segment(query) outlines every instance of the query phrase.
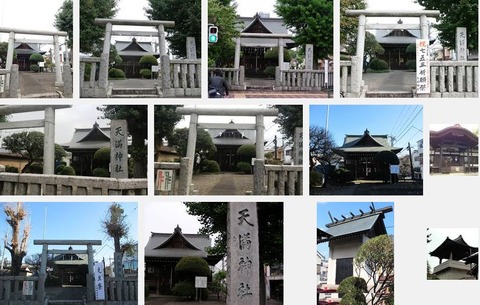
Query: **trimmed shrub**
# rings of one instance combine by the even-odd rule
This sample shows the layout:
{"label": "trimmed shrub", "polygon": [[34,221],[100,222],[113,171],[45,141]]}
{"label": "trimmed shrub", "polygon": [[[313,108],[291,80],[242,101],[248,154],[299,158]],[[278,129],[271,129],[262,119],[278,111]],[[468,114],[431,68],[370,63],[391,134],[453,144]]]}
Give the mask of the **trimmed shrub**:
{"label": "trimmed shrub", "polygon": [[151,78],[151,75],[152,73],[150,69],[141,69],[139,72],[142,77],[142,78],[149,79]]}
{"label": "trimmed shrub", "polygon": [[172,290],[173,295],[180,298],[192,298],[192,300],[195,296],[195,287],[193,283],[185,282],[180,282],[175,284]]}
{"label": "trimmed shrub", "polygon": [[73,176],[76,175],[74,168],[70,166],[66,166],[61,170],[60,175],[69,175]]}
{"label": "trimmed shrub", "polygon": [[94,164],[98,167],[108,168],[109,167],[110,159],[110,155],[111,151],[110,147],[105,147],[98,149],[94,154],[93,158],[94,162]]}
{"label": "trimmed shrub", "polygon": [[30,65],[30,71],[35,72],[39,72],[40,70],[39,66],[37,64],[34,64]]}
{"label": "trimmed shrub", "polygon": [[310,186],[322,186],[323,182],[322,184],[323,178],[323,174],[315,170],[311,170],[313,171],[310,171]]}
{"label": "trimmed shrub", "polygon": [[282,161],[277,159],[266,159],[265,162],[265,164],[272,165],[282,165]]}
{"label": "trimmed shrub", "polygon": [[364,279],[359,277],[351,276],[344,279],[340,284],[337,291],[341,294],[341,300],[340,305],[366,305],[366,299],[364,293],[368,292],[367,291],[367,285]]}
{"label": "trimmed shrub", "polygon": [[27,173],[43,174],[43,165],[38,163],[34,163],[32,164],[31,164],[26,172]]}
{"label": "trimmed shrub", "polygon": [[92,173],[93,173],[93,176],[98,177],[110,177],[110,173],[108,169],[104,168],[95,168]]}
{"label": "trimmed shrub", "polygon": [[201,162],[200,167],[201,165],[200,170],[201,172],[212,173],[218,173],[220,172],[220,168],[217,162],[213,160],[205,160]]}
{"label": "trimmed shrub", "polygon": [[65,167],[67,165],[62,164],[58,166],[55,168],[55,174],[58,174],[59,175]]}
{"label": "trimmed shrub", "polygon": [[125,79],[125,73],[120,69],[115,68],[111,68],[108,74],[110,79]]}
{"label": "trimmed shrub", "polygon": [[376,58],[372,60],[369,65],[370,69],[378,71],[384,70],[388,70],[388,65],[386,61]]}
{"label": "trimmed shrub", "polygon": [[351,171],[344,168],[338,168],[340,169],[336,169],[333,174],[333,178],[336,182],[341,183],[345,183],[350,182],[354,180],[354,176],[352,172]]}
{"label": "trimmed shrub", "polygon": [[240,146],[237,151],[237,155],[240,161],[249,162],[251,162],[251,159],[256,157],[256,150],[255,145],[251,144],[246,144],[241,146]]}
{"label": "trimmed shrub", "polygon": [[239,162],[237,165],[237,170],[246,174],[250,174],[251,172],[251,165],[249,163],[245,162]]}
{"label": "trimmed shrub", "polygon": [[268,66],[264,69],[263,73],[267,76],[271,78],[275,78],[275,74],[276,68],[275,66]]}
{"label": "trimmed shrub", "polygon": [[19,173],[19,169],[17,167],[9,165],[5,165],[5,172],[15,173]]}
{"label": "trimmed shrub", "polygon": [[30,55],[29,60],[36,63],[41,62],[45,61],[44,60],[43,56],[41,54],[37,53],[34,53]]}
{"label": "trimmed shrub", "polygon": [[416,60],[408,60],[406,63],[406,68],[409,70],[416,71]]}
{"label": "trimmed shrub", "polygon": [[147,66],[149,67],[153,65],[158,65],[158,62],[154,55],[145,55],[143,56],[142,56],[139,62],[142,66]]}
{"label": "trimmed shrub", "polygon": [[196,276],[208,276],[210,273],[210,269],[208,263],[202,257],[187,256],[179,260],[175,267],[175,271],[179,278],[183,279],[187,279],[194,280]]}
{"label": "trimmed shrub", "polygon": [[269,153],[265,153],[265,159],[273,159],[274,158],[274,154],[271,152],[267,152]]}

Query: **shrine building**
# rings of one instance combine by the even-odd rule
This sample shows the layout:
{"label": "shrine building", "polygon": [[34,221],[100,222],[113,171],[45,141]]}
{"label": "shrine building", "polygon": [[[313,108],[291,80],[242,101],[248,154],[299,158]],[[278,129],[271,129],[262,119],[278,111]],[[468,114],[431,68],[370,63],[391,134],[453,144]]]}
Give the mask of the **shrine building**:
{"label": "shrine building", "polygon": [[456,125],[445,128],[439,131],[430,131],[430,174],[473,173],[478,173],[478,136],[469,130],[457,124]]}
{"label": "shrine building", "polygon": [[478,247],[473,247],[467,244],[461,234],[455,239],[446,238],[436,249],[429,253],[430,255],[439,259],[439,264],[433,268],[433,272],[439,279],[446,280],[465,280],[478,278]]}
{"label": "shrine building", "polygon": [[354,176],[354,179],[378,179],[380,175],[381,166],[375,162],[374,158],[377,153],[385,151],[390,151],[397,154],[403,149],[399,147],[394,147],[389,144],[387,135],[371,135],[367,128],[363,135],[345,135],[344,142],[342,146],[334,149],[334,152],[338,154],[344,158],[344,167],[352,172]]}
{"label": "shrine building", "polygon": [[163,295],[168,295],[172,293],[172,289],[178,281],[175,271],[176,264],[184,257],[200,257],[206,260],[210,266],[214,266],[223,258],[220,256],[207,254],[207,248],[211,247],[212,240],[209,236],[197,234],[184,234],[178,224],[172,233],[158,233],[152,232],[148,242],[145,248],[145,286],[149,288],[152,293]]}

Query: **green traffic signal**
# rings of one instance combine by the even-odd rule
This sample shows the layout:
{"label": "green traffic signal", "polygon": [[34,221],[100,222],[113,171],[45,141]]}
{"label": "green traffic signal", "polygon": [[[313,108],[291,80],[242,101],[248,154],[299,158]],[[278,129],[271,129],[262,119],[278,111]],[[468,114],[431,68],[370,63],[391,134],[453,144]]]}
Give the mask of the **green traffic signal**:
{"label": "green traffic signal", "polygon": [[218,27],[214,26],[209,26],[208,31],[208,35],[209,33],[208,39],[209,43],[216,43],[218,40]]}

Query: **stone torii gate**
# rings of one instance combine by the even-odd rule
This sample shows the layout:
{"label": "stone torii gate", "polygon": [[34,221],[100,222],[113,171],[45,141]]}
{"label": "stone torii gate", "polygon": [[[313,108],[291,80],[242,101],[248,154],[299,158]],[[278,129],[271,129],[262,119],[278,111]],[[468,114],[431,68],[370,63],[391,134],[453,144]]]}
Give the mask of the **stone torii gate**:
{"label": "stone torii gate", "polygon": [[[239,70],[240,64],[240,57],[242,41],[242,38],[250,38],[273,39],[278,39],[277,47],[278,45],[278,64],[281,70],[283,65],[284,59],[284,39],[289,39],[294,36],[290,34],[277,34],[255,33],[241,33],[240,36],[236,38],[236,43],[234,63],[234,68]],[[264,43],[259,45],[265,47],[271,47],[271,45],[269,44]]]}
{"label": "stone torii gate", "polygon": [[[41,264],[39,272],[39,285],[38,290],[40,295],[45,299],[45,282],[47,275],[46,268],[47,270],[47,260],[48,254],[88,254],[88,272],[86,281],[87,283],[87,301],[94,301],[94,292],[95,294],[94,285],[94,255],[93,246],[99,246],[102,244],[101,240],[34,240],[34,245],[42,245]],[[87,247],[87,250],[63,250],[53,249],[49,250],[49,245],[60,245],[69,246],[82,245]]]}
{"label": "stone torii gate", "polygon": [[[177,113],[183,115],[190,115],[189,131],[186,157],[191,160],[195,160],[195,154],[197,134],[197,127],[209,129],[227,129],[232,128],[232,124],[212,123],[198,123],[198,116],[201,115],[228,116],[254,116],[256,120],[255,124],[233,124],[233,126],[239,129],[250,130],[256,130],[256,159],[264,160],[264,132],[265,128],[264,121],[265,116],[278,116],[278,109],[274,108],[256,109],[234,109],[196,108],[191,108],[179,107],[175,109]],[[190,162],[187,175],[188,179],[187,185],[190,186],[193,172],[193,162]]]}
{"label": "stone torii gate", "polygon": [[71,105],[5,105],[0,107],[0,115],[8,115],[16,113],[20,113],[40,111],[44,111],[45,115],[43,120],[30,120],[15,122],[0,123],[0,130],[10,129],[31,128],[44,128],[44,144],[43,167],[43,174],[47,174],[54,175],[55,149],[55,109],[71,108]]}
{"label": "stone torii gate", "polygon": [[[54,48],[55,63],[56,67],[55,72],[56,77],[55,86],[63,86],[62,74],[61,70],[60,59],[60,52],[59,37],[61,36],[65,37],[68,35],[67,32],[61,31],[50,31],[30,30],[7,28],[0,28],[0,33],[9,33],[9,38],[7,54],[6,67],[7,70],[11,70],[11,67],[13,63],[13,59],[15,36],[17,34],[37,35],[44,36],[53,36]],[[9,75],[7,74],[6,88],[9,86]]]}
{"label": "stone torii gate", "polygon": [[427,17],[437,17],[440,15],[440,11],[436,10],[402,11],[381,11],[359,10],[346,10],[344,15],[351,17],[358,17],[358,29],[356,51],[356,55],[352,59],[351,84],[351,90],[356,93],[360,92],[362,84],[363,61],[365,38],[365,31],[369,29],[378,29],[380,25],[375,25],[371,26],[366,24],[366,17],[415,17],[419,18],[419,25],[410,25],[404,24],[386,25],[382,27],[394,30],[395,29],[420,29],[421,33],[421,39],[428,39],[428,26]]}
{"label": "stone torii gate", "polygon": [[112,25],[144,26],[152,26],[157,28],[159,41],[159,49],[160,57],[167,54],[165,35],[165,27],[174,27],[176,22],[172,21],[146,20],[137,20],[115,19],[110,19],[96,18],[94,24],[105,25],[105,31],[103,51],[102,51],[100,64],[99,77],[99,87],[106,90],[108,87],[108,75],[109,55],[111,42],[112,30]]}

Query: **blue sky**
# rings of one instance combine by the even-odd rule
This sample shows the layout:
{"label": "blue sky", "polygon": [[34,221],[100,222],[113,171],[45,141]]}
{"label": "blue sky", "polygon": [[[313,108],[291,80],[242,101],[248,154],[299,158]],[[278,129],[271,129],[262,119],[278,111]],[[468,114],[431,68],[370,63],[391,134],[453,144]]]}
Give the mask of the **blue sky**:
{"label": "blue sky", "polygon": [[[325,224],[332,223],[328,214],[330,210],[331,216],[341,220],[341,215],[350,216],[350,212],[356,215],[360,213],[359,209],[365,212],[370,211],[369,207],[372,202],[363,202],[317,202],[317,228],[324,230],[326,230]],[[384,221],[388,234],[394,235],[394,211],[387,213],[386,212]],[[327,258],[329,254],[328,249],[328,242],[317,244],[317,251]],[[390,206],[394,208],[394,202],[373,202],[376,209],[378,209]]]}
{"label": "blue sky", "polygon": [[[113,257],[113,240],[104,233],[101,224],[101,220],[105,218],[108,208],[113,202],[23,202],[29,213],[29,219],[31,227],[31,231],[28,245],[27,256],[32,254],[41,253],[43,247],[33,245],[33,240],[44,239],[65,239],[102,240],[102,246],[94,246],[95,260],[101,261],[104,257],[107,265],[109,257]],[[138,240],[137,209],[137,203],[133,202],[118,202],[124,209],[127,221],[130,225],[129,237],[133,240]],[[11,228],[6,222],[6,217],[3,211],[3,203],[0,213],[0,233],[2,238],[8,230],[10,238],[11,236]],[[54,249],[65,249],[69,246],[50,246]],[[85,250],[86,246],[73,246],[74,249]],[[9,261],[10,256],[7,250],[5,255]]]}
{"label": "blue sky", "polygon": [[423,138],[423,107],[419,105],[321,105],[310,105],[310,127],[315,126],[326,127],[327,117],[327,109],[329,109],[328,124],[328,130],[333,137],[337,146],[343,145],[345,134],[362,135],[367,128],[372,135],[386,134],[389,136],[393,135],[396,139],[393,146],[405,148],[399,155],[407,154],[406,148],[409,141],[413,149],[417,149],[417,141]]}

